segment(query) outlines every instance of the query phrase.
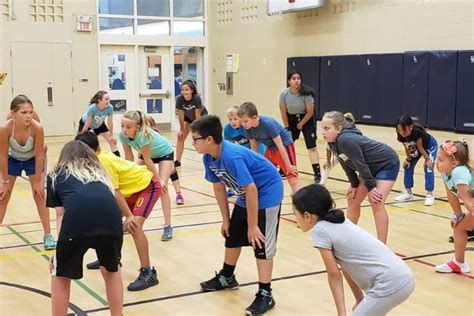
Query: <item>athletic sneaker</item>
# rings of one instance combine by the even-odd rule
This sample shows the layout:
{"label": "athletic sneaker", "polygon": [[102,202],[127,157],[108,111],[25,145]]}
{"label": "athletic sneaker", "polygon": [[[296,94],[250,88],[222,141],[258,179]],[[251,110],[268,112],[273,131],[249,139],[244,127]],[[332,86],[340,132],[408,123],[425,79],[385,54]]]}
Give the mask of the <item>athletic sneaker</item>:
{"label": "athletic sneaker", "polygon": [[47,234],[43,236],[44,245],[44,249],[47,250],[52,250],[56,249],[56,243],[52,235],[51,234]]}
{"label": "athletic sneaker", "polygon": [[177,193],[176,196],[176,204],[179,205],[183,205],[184,203],[184,199],[182,195],[180,194],[182,193]]}
{"label": "athletic sneaker", "polygon": [[321,180],[320,178],[319,184],[324,185],[325,185],[325,184],[329,177],[330,171],[328,170],[322,170],[321,175]]}
{"label": "athletic sneaker", "polygon": [[140,268],[140,270],[139,275],[136,280],[128,285],[127,289],[130,291],[140,291],[159,284],[156,271],[153,267],[151,271],[149,271],[145,268]]}
{"label": "athletic sneaker", "polygon": [[426,196],[424,204],[426,206],[431,206],[433,205],[435,200],[433,196],[433,195],[430,194]]}
{"label": "athletic sneaker", "polygon": [[173,237],[173,229],[170,225],[166,225],[165,227],[164,225],[163,233],[161,239],[161,241],[168,241],[172,239]]}
{"label": "athletic sneaker", "polygon": [[269,292],[263,289],[260,289],[255,296],[255,298],[253,302],[246,310],[246,315],[261,315],[272,309],[275,305],[275,301],[272,296],[271,292]]}
{"label": "athletic sneaker", "polygon": [[457,262],[455,258],[452,258],[451,260],[446,263],[438,265],[435,268],[436,271],[442,273],[466,273],[470,272],[470,268],[467,262],[461,263]]}
{"label": "athletic sneaker", "polygon": [[[470,241],[474,241],[474,230],[468,230],[467,233],[467,239],[468,243]],[[449,236],[448,241],[452,243],[454,242],[454,238],[453,236]]]}
{"label": "athletic sneaker", "polygon": [[405,192],[399,195],[395,198],[395,201],[400,202],[405,202],[412,201],[414,198],[412,193],[409,193]]}
{"label": "athletic sneaker", "polygon": [[217,291],[227,289],[232,289],[230,290],[236,289],[239,287],[239,283],[237,281],[235,277],[235,275],[233,275],[229,278],[227,278],[221,274],[216,272],[214,277],[207,281],[199,283],[203,291]]}

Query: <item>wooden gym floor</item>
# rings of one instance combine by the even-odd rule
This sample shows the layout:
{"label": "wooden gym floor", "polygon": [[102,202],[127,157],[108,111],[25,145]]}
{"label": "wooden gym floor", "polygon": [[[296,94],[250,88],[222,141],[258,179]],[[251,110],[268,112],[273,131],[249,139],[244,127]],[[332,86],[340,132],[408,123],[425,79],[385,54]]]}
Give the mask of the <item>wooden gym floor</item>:
{"label": "wooden gym floor", "polygon": [[[140,292],[125,292],[124,315],[243,315],[245,309],[252,301],[257,288],[257,275],[254,257],[250,248],[244,249],[236,270],[236,276],[241,285],[239,290],[208,293],[201,292],[199,283],[210,278],[221,268],[223,257],[223,240],[220,236],[220,212],[213,196],[212,185],[203,180],[203,168],[200,155],[195,152],[188,137],[180,175],[186,205],[173,207],[174,240],[161,243],[162,217],[160,202],[144,226],[149,239],[152,264],[157,268],[160,285]],[[416,290],[409,300],[392,311],[391,315],[474,315],[474,274],[456,275],[445,275],[434,272],[433,266],[448,260],[453,252],[453,245],[446,240],[451,233],[449,219],[452,213],[440,177],[436,175],[435,206],[423,207],[424,183],[420,162],[415,176],[416,201],[406,203],[395,203],[394,198],[403,188],[403,175],[402,170],[387,203],[390,220],[388,245],[411,267],[416,277]],[[27,179],[18,178],[3,226],[0,231],[0,315],[50,315],[50,278],[47,261],[52,252],[42,249],[42,232]],[[309,234],[304,234],[296,227],[291,209],[288,186],[285,181],[285,192],[272,285],[277,307],[267,315],[335,315],[335,309],[321,258],[317,250],[312,247]],[[80,315],[108,315],[104,284],[99,272],[84,269],[84,279],[72,283],[70,313]],[[124,237],[122,274],[125,286],[137,277],[139,265],[132,238],[128,235]],[[326,184],[340,208],[346,206],[345,195],[348,184],[341,168],[337,165]],[[397,143],[394,128],[367,126],[360,126],[363,132],[370,137],[389,144],[403,157],[402,145]],[[311,183],[311,169],[303,141],[297,141],[297,159],[303,185]],[[53,166],[64,143],[73,137],[47,137],[49,168]],[[359,225],[373,234],[375,230],[370,206],[365,201]],[[433,131],[433,135],[441,142],[447,139],[457,139],[463,135]],[[468,244],[466,258],[474,268],[474,242]],[[350,290],[346,287],[346,303],[349,311],[354,302]],[[88,251],[84,263],[94,260],[94,251]],[[318,146],[322,163],[325,156],[321,139]],[[175,133],[168,132],[164,135],[175,143]],[[473,135],[465,135],[473,150],[474,139]],[[55,212],[51,210],[51,225],[55,227]],[[171,185],[169,189],[173,200],[174,191]]]}

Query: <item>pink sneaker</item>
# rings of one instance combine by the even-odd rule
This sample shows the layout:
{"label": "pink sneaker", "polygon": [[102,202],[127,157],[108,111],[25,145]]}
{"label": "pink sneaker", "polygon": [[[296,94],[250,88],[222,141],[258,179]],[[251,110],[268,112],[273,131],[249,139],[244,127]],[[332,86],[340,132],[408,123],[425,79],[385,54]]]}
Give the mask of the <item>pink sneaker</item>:
{"label": "pink sneaker", "polygon": [[182,193],[177,193],[176,196],[176,204],[179,205],[183,205],[184,203],[184,199],[182,195],[180,194]]}

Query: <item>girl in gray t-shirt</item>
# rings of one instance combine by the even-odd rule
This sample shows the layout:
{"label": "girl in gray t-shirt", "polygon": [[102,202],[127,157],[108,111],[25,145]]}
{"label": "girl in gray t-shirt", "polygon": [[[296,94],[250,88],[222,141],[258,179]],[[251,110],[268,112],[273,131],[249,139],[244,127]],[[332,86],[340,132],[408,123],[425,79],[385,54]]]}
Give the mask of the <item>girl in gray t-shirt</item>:
{"label": "girl in gray t-shirt", "polygon": [[414,275],[407,265],[384,244],[368,233],[345,218],[343,210],[334,209],[335,203],[331,197],[329,192],[323,185],[312,184],[297,191],[292,198],[294,212],[299,226],[304,233],[312,228],[313,245],[319,250],[327,270],[329,284],[334,298],[338,315],[346,315],[342,272],[352,291],[356,300],[352,315],[385,315],[392,309],[406,300],[414,290]]}

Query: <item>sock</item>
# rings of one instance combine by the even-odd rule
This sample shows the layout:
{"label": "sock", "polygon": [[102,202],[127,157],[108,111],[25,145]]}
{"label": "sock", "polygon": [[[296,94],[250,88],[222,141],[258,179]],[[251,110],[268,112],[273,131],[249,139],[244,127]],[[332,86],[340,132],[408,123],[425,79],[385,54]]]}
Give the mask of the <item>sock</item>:
{"label": "sock", "polygon": [[432,194],[433,196],[432,191],[427,191],[427,196],[432,196]]}
{"label": "sock", "polygon": [[149,266],[151,267],[147,267],[143,268],[146,269],[148,273],[152,273],[153,269],[153,267]]}
{"label": "sock", "polygon": [[412,194],[412,189],[411,188],[407,188],[406,191],[408,194]]}
{"label": "sock", "polygon": [[233,265],[229,265],[225,263],[223,265],[222,271],[221,269],[220,274],[227,278],[231,278],[234,274],[235,268],[237,266]]}
{"label": "sock", "polygon": [[117,149],[117,151],[115,151],[112,153],[119,157],[121,157],[120,153]]}
{"label": "sock", "polygon": [[317,177],[321,177],[321,175],[320,164],[318,163],[314,164],[312,164],[313,172],[314,170],[314,175]]}
{"label": "sock", "polygon": [[271,293],[271,283],[263,283],[259,282],[259,290],[261,289],[265,290],[270,293]]}

